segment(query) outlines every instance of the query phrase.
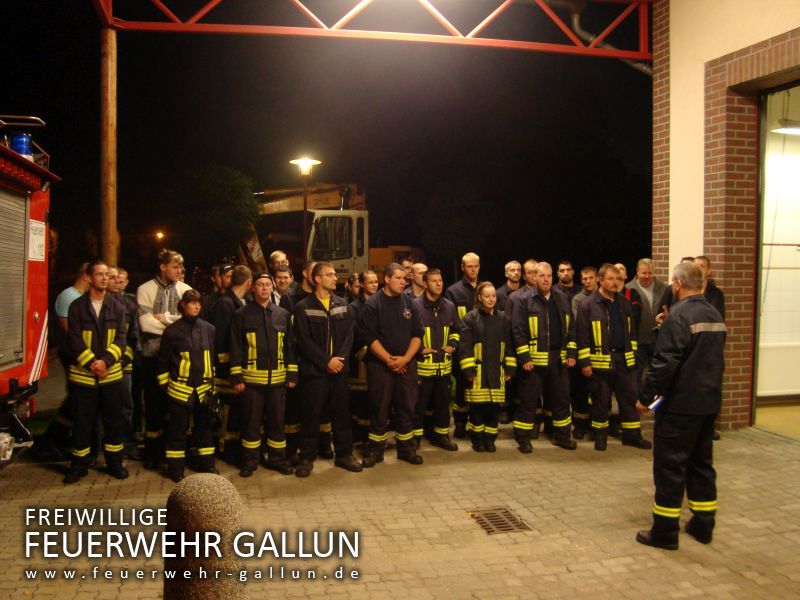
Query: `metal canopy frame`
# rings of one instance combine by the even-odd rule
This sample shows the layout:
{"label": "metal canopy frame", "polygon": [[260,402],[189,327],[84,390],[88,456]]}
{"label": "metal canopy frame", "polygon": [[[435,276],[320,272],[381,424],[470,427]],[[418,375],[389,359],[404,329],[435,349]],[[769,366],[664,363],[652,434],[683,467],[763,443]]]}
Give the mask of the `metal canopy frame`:
{"label": "metal canopy frame", "polygon": [[[620,5],[621,12],[599,35],[589,42],[583,42],[555,12],[547,0],[525,0],[533,15],[544,16],[564,33],[564,43],[482,37],[489,25],[499,20],[510,6],[524,3],[519,0],[498,0],[498,6],[482,19],[471,31],[464,33],[454,26],[434,4],[437,0],[405,0],[421,5],[443,30],[442,34],[433,34],[396,31],[368,30],[348,28],[354,19],[373,5],[375,0],[359,0],[331,26],[327,24],[301,0],[286,0],[311,23],[306,27],[262,24],[217,22],[214,18],[214,9],[227,0],[209,0],[188,19],[182,20],[168,6],[169,0],[138,0],[142,4],[152,4],[164,19],[143,21],[127,20],[115,16],[113,0],[92,0],[104,26],[123,31],[133,31],[318,37],[322,38],[414,42],[520,50],[624,59],[636,61],[652,61],[652,55],[649,49],[649,6],[653,0],[584,0],[588,2]],[[637,19],[638,35],[638,47],[630,49],[603,47],[604,40],[624,23],[632,19]],[[582,6],[584,2],[550,1],[561,6]]]}

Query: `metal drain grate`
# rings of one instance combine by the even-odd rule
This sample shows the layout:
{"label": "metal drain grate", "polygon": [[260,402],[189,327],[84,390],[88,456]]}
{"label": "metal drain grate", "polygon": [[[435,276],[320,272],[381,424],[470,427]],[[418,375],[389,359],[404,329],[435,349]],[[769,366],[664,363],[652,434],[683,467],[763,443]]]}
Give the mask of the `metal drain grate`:
{"label": "metal drain grate", "polygon": [[522,531],[530,531],[530,528],[516,515],[508,507],[493,507],[495,508],[477,509],[473,510],[468,513],[484,530],[489,535]]}

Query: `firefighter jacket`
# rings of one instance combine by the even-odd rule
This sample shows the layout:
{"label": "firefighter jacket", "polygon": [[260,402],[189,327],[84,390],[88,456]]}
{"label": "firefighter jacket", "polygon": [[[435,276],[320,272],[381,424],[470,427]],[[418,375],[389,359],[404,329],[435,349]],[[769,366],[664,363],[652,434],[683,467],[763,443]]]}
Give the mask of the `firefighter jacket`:
{"label": "firefighter jacket", "polygon": [[125,319],[126,329],[126,346],[125,351],[121,359],[124,373],[132,373],[133,367],[134,354],[137,348],[139,337],[138,308],[136,301],[135,296],[123,293],[116,295],[126,313]]}
{"label": "firefighter jacket", "polygon": [[651,403],[655,395],[661,395],[665,398],[656,410],[695,415],[709,415],[719,413],[721,406],[721,392],[724,363],[723,355],[727,329],[720,314],[702,294],[696,294],[676,303],[663,323],[658,336],[652,361],[646,376],[642,394],[643,404]]}
{"label": "firefighter jacket", "polygon": [[575,339],[575,325],[569,300],[566,294],[553,287],[550,292],[550,300],[554,305],[558,316],[561,334],[560,343],[550,342],[550,313],[548,300],[534,288],[513,304],[513,311],[511,315],[512,331],[518,361],[521,366],[532,360],[534,367],[548,367],[550,352],[556,344],[560,352],[560,362],[565,365],[568,358],[577,359],[577,345]]}
{"label": "firefighter jacket", "polygon": [[[418,377],[423,378],[450,376],[452,372],[452,354],[443,351],[443,347],[450,346],[457,350],[460,338],[459,331],[459,321],[454,303],[443,297],[435,301],[429,300],[426,293],[412,300],[419,312],[424,332],[420,349],[417,359]],[[435,349],[434,353],[420,354],[423,349]]]}
{"label": "firefighter jacket", "polygon": [[465,376],[475,376],[473,382],[466,384],[465,397],[468,402],[505,402],[505,375],[513,376],[517,365],[517,360],[513,353],[513,344],[510,319],[501,311],[495,310],[491,315],[482,308],[478,307],[467,313],[461,322],[459,352],[459,365]]}
{"label": "firefighter jacket", "polygon": [[215,369],[215,384],[223,388],[229,387],[230,365],[230,348],[231,340],[230,331],[234,314],[244,306],[243,301],[230,289],[223,294],[219,296],[213,306],[211,313],[211,322],[215,328],[214,346],[216,354],[213,358]]}
{"label": "firefighter jacket", "polygon": [[[332,357],[342,357],[347,367],[354,340],[354,321],[346,301],[339,296],[331,295],[328,309],[315,294],[311,294],[296,303],[294,310],[294,327],[300,374],[304,377],[316,377],[329,376],[327,366]],[[348,370],[343,368],[342,375],[346,375]]]}
{"label": "firefighter jacket", "polygon": [[444,294],[445,298],[451,301],[455,306],[459,320],[463,319],[466,314],[475,307],[475,289],[465,277],[460,280],[448,287]]}
{"label": "firefighter jacket", "polygon": [[[582,368],[590,365],[595,370],[608,371],[612,369],[612,363],[610,343],[611,325],[612,318],[609,312],[610,302],[603,297],[599,289],[581,302],[578,308],[576,323],[576,334],[578,350],[578,366]],[[625,361],[629,371],[635,367],[635,352],[638,344],[631,334],[634,329],[632,304],[621,294],[616,292],[616,298],[622,313],[624,349]]]}
{"label": "firefighter jacket", "polygon": [[[99,318],[95,315],[89,291],[71,303],[68,312],[68,352],[71,362],[68,374],[68,381],[77,385],[92,388],[121,381],[123,374],[120,360],[125,350],[125,312],[121,303],[107,292],[102,302]],[[88,369],[95,360],[103,360],[107,367],[107,376],[101,380]]]}
{"label": "firefighter jacket", "polygon": [[281,297],[279,305],[282,308],[286,310],[292,315],[296,304],[310,294],[299,283],[291,289]]}
{"label": "firefighter jacket", "polygon": [[269,301],[265,308],[256,302],[251,302],[233,315],[230,334],[230,379],[233,386],[242,383],[255,386],[276,386],[297,381],[298,367],[295,357],[295,345],[289,312]]}
{"label": "firefighter jacket", "polygon": [[201,318],[188,318],[184,316],[166,328],[163,334],[159,351],[157,378],[159,385],[166,386],[166,392],[169,397],[181,403],[187,404],[195,391],[201,402],[205,400],[206,396],[214,390],[214,374],[213,363],[215,327]]}
{"label": "firefighter jacket", "polygon": [[353,300],[348,306],[348,310],[354,322],[354,341],[349,362],[349,386],[352,391],[366,391],[367,387],[366,380],[366,366],[364,359],[368,351],[359,328],[359,317],[364,305],[364,302],[360,297]]}

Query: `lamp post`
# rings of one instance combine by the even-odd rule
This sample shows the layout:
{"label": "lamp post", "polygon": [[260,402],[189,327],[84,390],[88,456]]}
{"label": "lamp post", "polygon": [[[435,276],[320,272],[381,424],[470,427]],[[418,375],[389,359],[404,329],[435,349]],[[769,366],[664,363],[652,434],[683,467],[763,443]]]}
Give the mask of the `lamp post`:
{"label": "lamp post", "polygon": [[298,166],[303,182],[303,229],[302,242],[303,262],[307,261],[307,235],[308,237],[307,222],[308,192],[308,184],[313,166],[321,164],[321,161],[305,157],[297,159],[291,160],[290,163]]}

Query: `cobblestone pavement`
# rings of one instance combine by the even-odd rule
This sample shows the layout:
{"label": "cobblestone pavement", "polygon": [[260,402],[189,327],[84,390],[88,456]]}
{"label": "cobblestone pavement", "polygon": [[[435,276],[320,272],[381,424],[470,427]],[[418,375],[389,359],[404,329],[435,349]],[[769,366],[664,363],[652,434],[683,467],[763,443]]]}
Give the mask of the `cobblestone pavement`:
{"label": "cobblestone pavement", "polygon": [[[267,569],[266,559],[246,564],[251,578],[246,587],[249,596],[369,598],[614,598],[783,598],[800,596],[797,554],[800,538],[800,444],[756,429],[724,434],[716,446],[720,508],[714,542],[706,547],[682,533],[679,552],[667,552],[635,544],[635,531],[649,526],[652,494],[650,453],[622,446],[613,439],[606,453],[596,453],[589,442],[581,442],[576,452],[563,451],[540,439],[532,456],[518,453],[507,429],[502,431],[496,455],[478,454],[464,448],[453,454],[423,445],[424,466],[399,463],[387,452],[387,462],[360,474],[348,473],[320,460],[310,478],[302,479],[259,469],[251,479],[240,479],[232,466],[221,462],[221,474],[235,484],[245,504],[245,528],[260,531],[331,529],[360,532],[360,557],[343,560],[273,559],[273,579],[254,580],[254,571]],[[3,501],[0,598],[160,598],[162,579],[122,580],[116,570],[111,581],[92,580],[90,567],[161,569],[160,560],[25,559],[23,509],[29,506],[163,507],[174,484],[132,462],[130,479],[117,481],[94,469],[78,486],[62,485],[64,465],[20,462],[0,472],[0,497]],[[530,527],[530,531],[487,535],[468,513],[475,508],[509,507]],[[76,581],[32,579],[25,576],[24,569],[78,568]],[[359,575],[357,579],[336,580],[333,574],[340,564]],[[302,569],[302,580],[291,580],[291,569]],[[307,569],[317,568],[318,579],[306,578]],[[282,564],[286,579],[278,578]]]}

